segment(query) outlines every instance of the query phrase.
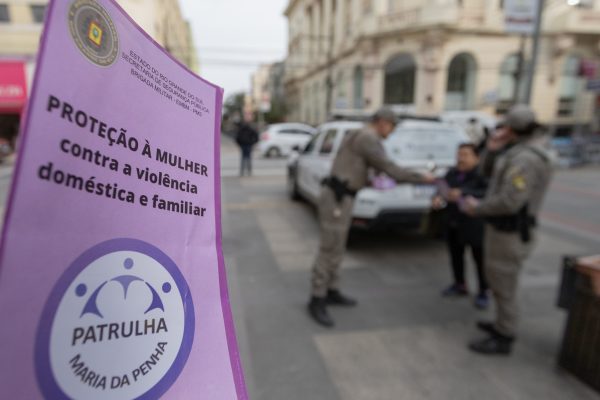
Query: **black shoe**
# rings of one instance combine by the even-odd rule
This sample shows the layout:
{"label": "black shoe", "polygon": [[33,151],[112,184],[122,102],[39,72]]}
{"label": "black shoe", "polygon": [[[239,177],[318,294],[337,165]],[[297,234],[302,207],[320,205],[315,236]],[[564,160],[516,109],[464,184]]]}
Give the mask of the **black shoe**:
{"label": "black shoe", "polygon": [[500,334],[496,331],[494,323],[490,322],[480,321],[478,321],[476,325],[478,329],[489,334],[493,335],[497,335]]}
{"label": "black shoe", "polygon": [[326,306],[326,302],[325,298],[317,297],[313,296],[310,301],[307,308],[310,316],[319,324],[325,327],[330,328],[334,326],[334,322],[327,310]]}
{"label": "black shoe", "polygon": [[503,336],[493,335],[488,336],[490,337],[480,340],[474,341],[469,344],[469,349],[474,352],[481,354],[488,355],[508,355],[512,352],[512,347],[513,339]]}
{"label": "black shoe", "polygon": [[338,290],[328,290],[326,301],[328,305],[338,306],[353,307],[357,305],[357,301],[344,295]]}

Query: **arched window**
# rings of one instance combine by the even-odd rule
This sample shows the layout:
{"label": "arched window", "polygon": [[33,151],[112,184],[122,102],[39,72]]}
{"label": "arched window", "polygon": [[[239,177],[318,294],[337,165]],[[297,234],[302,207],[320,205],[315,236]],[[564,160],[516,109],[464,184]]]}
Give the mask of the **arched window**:
{"label": "arched window", "polygon": [[475,104],[475,88],[477,68],[475,60],[471,54],[465,53],[460,53],[453,57],[448,67],[448,75],[447,86],[446,103],[445,108],[448,110],[470,110],[474,108]]}
{"label": "arched window", "polygon": [[357,66],[354,71],[353,84],[354,88],[353,97],[353,109],[362,109],[364,105],[363,96],[363,70],[361,66]]}
{"label": "arched window", "polygon": [[413,56],[407,53],[403,53],[394,57],[385,65],[384,102],[387,104],[393,104],[412,105],[414,101],[416,66]]}
{"label": "arched window", "polygon": [[577,98],[577,94],[584,92],[585,81],[580,72],[580,67],[581,61],[579,57],[572,55],[567,57],[563,66],[560,85],[558,115],[561,116],[569,116],[573,115],[576,108]]}

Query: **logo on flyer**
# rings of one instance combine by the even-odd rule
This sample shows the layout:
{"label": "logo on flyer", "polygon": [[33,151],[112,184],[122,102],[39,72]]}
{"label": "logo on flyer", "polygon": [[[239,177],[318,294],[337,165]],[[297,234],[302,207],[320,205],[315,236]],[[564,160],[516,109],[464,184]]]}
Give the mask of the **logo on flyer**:
{"label": "logo on flyer", "polygon": [[68,14],[69,29],[76,46],[85,57],[98,66],[105,67],[112,65],[118,57],[119,41],[116,28],[112,20],[106,10],[94,0],[76,0],[71,4]]}
{"label": "logo on flyer", "polygon": [[188,286],[175,263],[159,249],[147,243],[132,239],[115,239],[95,246],[84,253],[73,262],[56,284],[46,304],[38,329],[36,343],[36,369],[39,385],[46,398],[61,399],[157,399],[174,383],[186,362],[191,349],[194,333],[194,310]]}

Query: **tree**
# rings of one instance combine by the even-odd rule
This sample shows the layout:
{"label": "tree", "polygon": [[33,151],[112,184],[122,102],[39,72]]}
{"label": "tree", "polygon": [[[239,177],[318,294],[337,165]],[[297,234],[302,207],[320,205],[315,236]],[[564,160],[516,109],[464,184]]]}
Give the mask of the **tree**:
{"label": "tree", "polygon": [[239,92],[228,96],[223,105],[223,116],[222,131],[230,135],[234,133],[236,124],[242,120],[244,108],[245,98],[245,93]]}
{"label": "tree", "polygon": [[245,93],[241,92],[237,92],[228,96],[224,103],[224,111],[223,115],[226,120],[234,120],[242,117],[243,112],[245,97]]}
{"label": "tree", "polygon": [[270,111],[264,114],[264,116],[266,123],[270,124],[284,122],[287,111],[286,105],[283,101],[277,100],[272,101]]}

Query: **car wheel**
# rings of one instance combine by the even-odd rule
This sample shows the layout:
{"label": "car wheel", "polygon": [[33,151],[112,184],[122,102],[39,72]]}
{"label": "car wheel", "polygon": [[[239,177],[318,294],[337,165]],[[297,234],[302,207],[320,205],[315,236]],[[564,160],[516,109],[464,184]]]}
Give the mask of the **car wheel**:
{"label": "car wheel", "polygon": [[289,195],[291,200],[298,201],[302,200],[302,197],[298,189],[297,179],[297,175],[295,169],[296,168],[289,168],[288,171],[287,186]]}
{"label": "car wheel", "polygon": [[281,152],[279,148],[276,147],[272,147],[267,151],[266,156],[269,158],[276,158],[281,156]]}

